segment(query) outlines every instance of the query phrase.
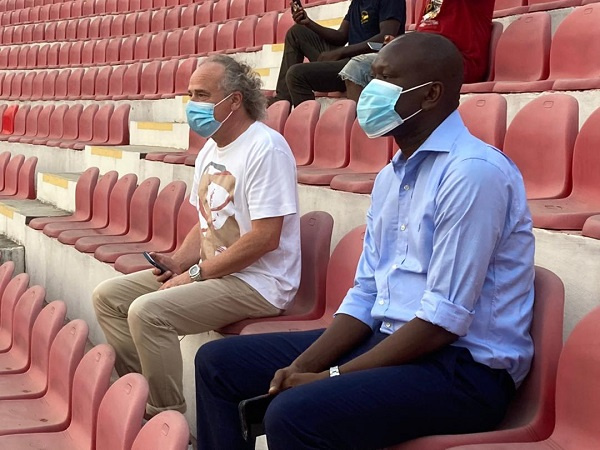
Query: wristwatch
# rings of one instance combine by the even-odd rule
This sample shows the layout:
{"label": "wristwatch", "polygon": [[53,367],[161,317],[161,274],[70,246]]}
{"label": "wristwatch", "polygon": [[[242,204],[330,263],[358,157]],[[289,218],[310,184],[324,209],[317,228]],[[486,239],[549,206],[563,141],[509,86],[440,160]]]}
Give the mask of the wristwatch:
{"label": "wristwatch", "polygon": [[202,272],[200,266],[197,264],[195,264],[189,268],[188,273],[192,281],[202,281]]}
{"label": "wristwatch", "polygon": [[338,366],[334,366],[329,369],[330,378],[331,377],[339,376],[340,374],[339,368]]}

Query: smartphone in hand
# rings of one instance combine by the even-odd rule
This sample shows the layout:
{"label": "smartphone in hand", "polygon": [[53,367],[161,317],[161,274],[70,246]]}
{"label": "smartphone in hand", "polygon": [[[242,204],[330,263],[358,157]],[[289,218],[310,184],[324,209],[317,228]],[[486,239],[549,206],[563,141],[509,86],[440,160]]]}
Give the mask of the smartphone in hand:
{"label": "smartphone in hand", "polygon": [[160,273],[161,275],[169,270],[169,269],[162,265],[152,258],[152,256],[147,252],[143,252],[143,255],[148,262],[153,266],[161,271]]}
{"label": "smartphone in hand", "polygon": [[265,433],[263,421],[268,407],[276,395],[264,394],[240,402],[238,407],[239,411],[243,437],[246,441],[250,441]]}
{"label": "smartphone in hand", "polygon": [[292,0],[291,3],[291,8],[293,13],[294,13],[302,9],[302,7],[301,0]]}
{"label": "smartphone in hand", "polygon": [[368,47],[372,50],[376,51],[377,52],[382,49],[383,45],[384,45],[383,43],[373,42],[367,42]]}

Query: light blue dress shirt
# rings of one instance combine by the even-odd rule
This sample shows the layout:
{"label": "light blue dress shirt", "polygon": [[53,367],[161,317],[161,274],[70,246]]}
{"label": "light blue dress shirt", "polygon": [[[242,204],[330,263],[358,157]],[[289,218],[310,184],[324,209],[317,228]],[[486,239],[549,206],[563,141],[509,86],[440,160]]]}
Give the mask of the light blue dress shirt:
{"label": "light blue dress shirt", "polygon": [[522,178],[516,166],[502,153],[471,135],[455,110],[406,161],[399,151],[376,179],[367,221],[363,252],[358,265],[354,287],[350,289],[337,312],[351,315],[374,329],[379,325],[382,332],[390,334],[415,317],[440,326],[460,337],[453,345],[468,348],[475,361],[496,369],[506,369],[518,386],[529,371],[534,347],[529,332],[532,317],[534,269],[534,237]]}

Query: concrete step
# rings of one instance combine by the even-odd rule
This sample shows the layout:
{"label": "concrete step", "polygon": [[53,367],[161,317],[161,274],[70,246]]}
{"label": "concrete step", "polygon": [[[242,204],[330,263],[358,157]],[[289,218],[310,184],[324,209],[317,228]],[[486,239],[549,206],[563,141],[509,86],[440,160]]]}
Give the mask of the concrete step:
{"label": "concrete step", "polygon": [[75,192],[77,182],[81,173],[57,173],[37,172],[37,199],[44,203],[49,204],[66,211],[74,211],[75,207]]}
{"label": "concrete step", "polygon": [[12,261],[15,265],[15,274],[25,273],[25,247],[17,243],[3,235],[0,235],[0,265],[8,261]]}
{"label": "concrete step", "polygon": [[188,149],[189,139],[189,127],[187,123],[167,122],[146,122],[130,121],[130,144],[133,146],[157,146],[168,147],[183,150]]}

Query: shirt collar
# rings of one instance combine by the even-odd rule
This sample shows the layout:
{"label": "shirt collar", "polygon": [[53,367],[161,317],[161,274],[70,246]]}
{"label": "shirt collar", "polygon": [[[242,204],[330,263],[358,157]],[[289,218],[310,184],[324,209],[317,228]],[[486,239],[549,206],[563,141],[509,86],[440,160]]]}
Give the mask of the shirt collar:
{"label": "shirt collar", "polygon": [[[466,128],[458,111],[459,110],[455,110],[438,126],[413,154],[411,158],[420,153],[425,152],[450,152],[452,146],[456,139]],[[401,151],[398,151],[391,161],[395,164],[402,163],[402,155]]]}

